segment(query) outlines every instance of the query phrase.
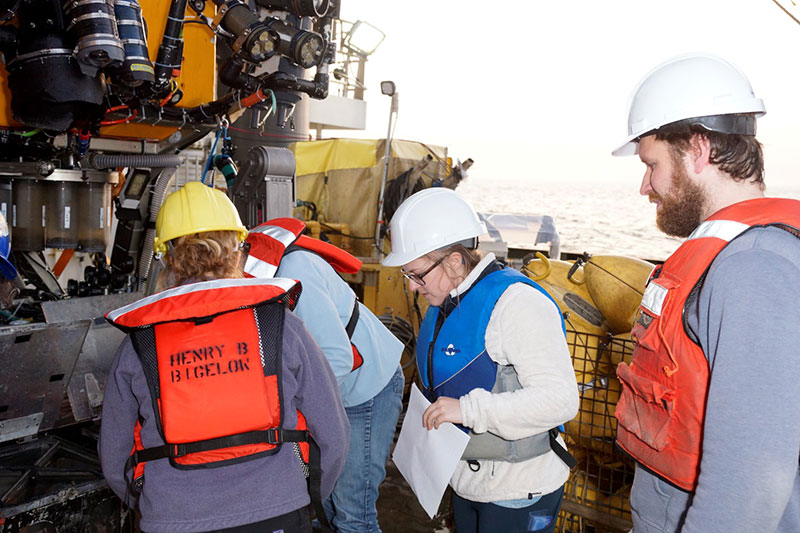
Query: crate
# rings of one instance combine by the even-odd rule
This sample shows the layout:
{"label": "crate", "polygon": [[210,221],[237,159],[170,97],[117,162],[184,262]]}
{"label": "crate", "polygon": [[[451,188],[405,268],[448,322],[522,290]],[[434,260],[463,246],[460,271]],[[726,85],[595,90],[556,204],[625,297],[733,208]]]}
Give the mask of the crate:
{"label": "crate", "polygon": [[568,329],[567,338],[579,387],[580,403],[578,415],[566,425],[566,443],[578,462],[565,487],[564,500],[555,531],[574,533],[598,533],[627,531],[632,527],[629,497],[634,471],[633,462],[615,447],[616,423],[614,411],[622,387],[616,377],[616,366],[622,361],[630,362],[633,350],[633,342],[628,334],[614,336],[592,334]]}

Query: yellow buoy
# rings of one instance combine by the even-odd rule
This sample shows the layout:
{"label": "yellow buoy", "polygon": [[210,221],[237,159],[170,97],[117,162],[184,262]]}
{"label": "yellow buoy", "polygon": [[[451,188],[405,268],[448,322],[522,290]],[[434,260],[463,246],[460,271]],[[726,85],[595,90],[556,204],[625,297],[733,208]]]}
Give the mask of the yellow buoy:
{"label": "yellow buoy", "polygon": [[603,334],[607,331],[606,320],[601,311],[597,308],[587,287],[580,278],[583,274],[580,270],[570,277],[570,270],[574,267],[574,263],[546,258],[542,253],[537,253],[535,259],[525,263],[521,270],[524,274],[541,285],[556,301],[563,312],[570,314],[572,319],[576,321],[577,329],[583,330],[582,326],[586,323],[591,333]]}
{"label": "yellow buoy", "polygon": [[647,280],[655,265],[649,262],[635,258],[620,256],[597,256],[590,256],[583,267],[585,284],[591,297],[597,308],[607,320],[609,330],[615,334],[631,331],[634,316],[640,304]]}
{"label": "yellow buoy", "polygon": [[[591,382],[596,378],[598,357],[601,346],[608,333],[605,318],[595,306],[585,285],[574,282],[567,277],[574,263],[549,259],[538,252],[535,259],[525,263],[521,270],[524,274],[538,283],[556,302],[565,319],[568,345],[571,355],[578,385]],[[579,271],[574,279],[583,274]]]}

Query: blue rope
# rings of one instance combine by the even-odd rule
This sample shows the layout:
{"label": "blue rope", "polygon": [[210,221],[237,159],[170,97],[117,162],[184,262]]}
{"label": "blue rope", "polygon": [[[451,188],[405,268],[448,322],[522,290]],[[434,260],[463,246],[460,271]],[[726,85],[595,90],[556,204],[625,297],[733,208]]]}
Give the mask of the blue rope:
{"label": "blue rope", "polygon": [[201,179],[201,183],[205,184],[205,180],[207,173],[211,167],[212,161],[216,148],[218,142],[223,133],[223,129],[225,130],[228,128],[220,128],[217,132],[217,134],[208,158]]}

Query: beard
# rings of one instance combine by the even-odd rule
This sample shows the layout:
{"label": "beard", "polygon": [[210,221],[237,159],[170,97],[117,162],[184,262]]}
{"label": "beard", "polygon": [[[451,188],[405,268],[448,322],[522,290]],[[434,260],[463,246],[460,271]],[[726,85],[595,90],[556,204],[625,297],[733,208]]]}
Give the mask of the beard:
{"label": "beard", "polygon": [[659,229],[668,235],[683,238],[688,237],[704,219],[705,206],[707,198],[704,189],[690,180],[685,168],[682,163],[675,166],[676,170],[673,174],[671,191],[665,196],[650,194],[651,199],[656,198],[662,200],[657,213],[656,222]]}

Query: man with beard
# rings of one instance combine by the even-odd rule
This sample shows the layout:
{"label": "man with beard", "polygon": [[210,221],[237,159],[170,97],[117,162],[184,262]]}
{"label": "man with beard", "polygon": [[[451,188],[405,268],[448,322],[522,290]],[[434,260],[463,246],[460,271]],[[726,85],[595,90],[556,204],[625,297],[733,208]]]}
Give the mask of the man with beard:
{"label": "man with beard", "polygon": [[800,532],[800,359],[797,355],[800,332],[800,201],[764,197],[762,148],[755,136],[756,118],[765,115],[764,103],[755,96],[746,77],[732,64],[714,56],[694,55],[675,58],[655,68],[640,83],[630,101],[628,139],[613,155],[638,155],[646,167],[640,191],[656,204],[658,227],[669,235],[688,238],[651,276],[632,330],[636,345],[631,365],[621,364],[616,372],[624,387],[616,411],[619,447],[637,461],[631,504],[635,532]]}

